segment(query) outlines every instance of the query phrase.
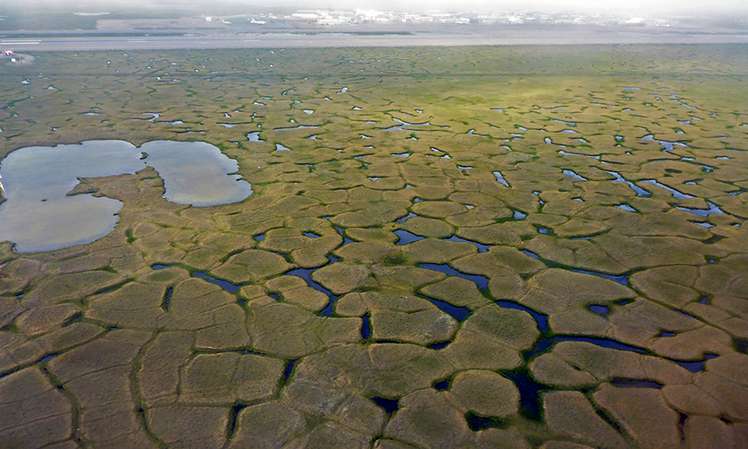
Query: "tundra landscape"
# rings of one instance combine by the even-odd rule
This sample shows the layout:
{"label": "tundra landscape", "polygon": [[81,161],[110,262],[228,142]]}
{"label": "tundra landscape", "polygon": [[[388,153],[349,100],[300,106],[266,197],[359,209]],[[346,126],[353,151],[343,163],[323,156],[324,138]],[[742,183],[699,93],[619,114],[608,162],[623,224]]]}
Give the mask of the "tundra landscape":
{"label": "tundra landscape", "polygon": [[748,47],[742,44],[703,45],[607,45],[175,50],[36,51],[27,65],[0,60],[0,173],[4,188],[0,216],[0,351],[0,448],[452,449],[748,448]]}

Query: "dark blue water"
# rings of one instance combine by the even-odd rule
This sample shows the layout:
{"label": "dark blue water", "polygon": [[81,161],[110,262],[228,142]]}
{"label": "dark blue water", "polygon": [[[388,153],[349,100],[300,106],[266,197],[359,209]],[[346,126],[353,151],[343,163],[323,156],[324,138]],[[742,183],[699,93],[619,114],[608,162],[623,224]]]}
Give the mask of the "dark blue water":
{"label": "dark blue water", "polygon": [[449,389],[450,387],[450,379],[444,379],[446,380],[442,380],[434,382],[432,386],[438,391],[445,391]]}
{"label": "dark blue water", "polygon": [[526,418],[535,421],[539,421],[542,417],[541,392],[545,391],[547,387],[535,381],[526,369],[518,369],[518,370],[503,372],[502,375],[512,381],[518,389],[520,394],[520,414]]}
{"label": "dark blue water", "polygon": [[45,363],[50,361],[61,354],[60,352],[52,352],[44,355],[38,360],[37,364],[40,364]]}
{"label": "dark blue water", "polygon": [[476,247],[479,253],[483,253],[489,251],[490,247],[489,245],[486,245],[476,241],[463,238],[456,235],[454,235],[446,239],[455,242],[463,243],[467,243],[472,245]]}
{"label": "dark blue water", "polygon": [[488,277],[480,275],[463,273],[446,264],[424,263],[420,263],[416,266],[420,268],[426,269],[443,273],[450,276],[460,277],[461,278],[473,282],[480,291],[484,291],[488,290],[488,285],[489,281]]}
{"label": "dark blue water", "polygon": [[477,414],[469,410],[464,416],[467,424],[470,430],[477,432],[488,429],[493,428],[501,428],[506,426],[506,424],[498,418],[494,417],[485,417]]}
{"label": "dark blue water", "polygon": [[733,342],[736,350],[741,353],[746,354],[748,353],[748,339],[742,338],[733,338]]}
{"label": "dark blue water", "polygon": [[555,344],[563,342],[583,342],[588,343],[605,348],[638,353],[639,354],[647,354],[650,352],[644,348],[639,347],[620,342],[609,338],[589,336],[571,335],[553,335],[555,336],[546,337],[539,339],[532,348],[526,351],[523,355],[526,360],[530,360],[550,350]]}
{"label": "dark blue water", "polygon": [[315,281],[312,277],[312,274],[319,268],[296,268],[285,273],[285,275],[300,277],[305,280],[308,286],[316,290],[325,294],[328,298],[328,304],[318,313],[323,316],[333,316],[335,304],[339,297]]}
{"label": "dark blue water", "polygon": [[228,292],[233,294],[238,292],[242,287],[227,280],[218,278],[211,275],[205,272],[201,271],[196,271],[191,273],[192,277],[196,277],[218,286],[224,290]]}
{"label": "dark blue water", "polygon": [[541,260],[541,257],[536,253],[528,249],[521,249],[520,251],[527,256],[532,258],[536,260]]}
{"label": "dark blue water", "polygon": [[446,348],[452,342],[449,340],[445,341],[443,341],[434,343],[429,345],[428,348],[430,349],[437,350],[441,350]]}
{"label": "dark blue water", "polygon": [[619,378],[614,378],[609,382],[613,385],[620,388],[643,388],[662,389],[664,385],[652,380],[641,379]]}
{"label": "dark blue water", "polygon": [[297,365],[298,359],[292,359],[287,361],[286,361],[283,372],[282,377],[282,382],[284,385],[288,383],[292,375],[296,365]]}
{"label": "dark blue water", "polygon": [[472,315],[472,311],[465,307],[456,306],[445,301],[439,300],[434,298],[424,297],[442,311],[448,314],[458,321],[461,322],[465,320]]}
{"label": "dark blue water", "polygon": [[374,403],[385,411],[389,416],[396,412],[399,408],[399,400],[389,399],[377,396],[375,396],[370,398]]}
{"label": "dark blue water", "polygon": [[[232,405],[229,411],[228,421],[226,430],[227,438],[232,439],[236,431],[238,418],[241,411],[247,407],[247,404],[241,402],[237,402]],[[142,409],[139,409],[141,412],[142,414]]]}
{"label": "dark blue water", "polygon": [[680,360],[670,359],[670,360],[689,371],[694,373],[703,372],[706,367],[706,362],[711,359],[717,358],[720,355],[712,353],[705,353],[703,359],[699,360]]}
{"label": "dark blue water", "polygon": [[569,267],[549,260],[543,259],[539,254],[527,249],[522,249],[521,252],[529,257],[542,262],[551,267],[565,269],[574,272],[598,277],[612,281],[624,286],[629,286],[629,281],[628,274],[617,275],[601,272],[586,270],[573,267]]}
{"label": "dark blue water", "polygon": [[371,318],[370,314],[368,312],[362,316],[362,324],[360,333],[363,340],[367,340],[371,338],[372,335]]}
{"label": "dark blue water", "polygon": [[398,238],[396,245],[406,245],[426,238],[418,235],[403,229],[399,229],[394,231],[394,233]]}
{"label": "dark blue water", "polygon": [[395,223],[399,224],[403,224],[407,222],[408,220],[417,216],[414,212],[410,212],[405,215],[395,220]]}
{"label": "dark blue water", "polygon": [[536,325],[541,334],[547,334],[550,332],[550,328],[548,320],[548,315],[542,313],[514,301],[508,300],[497,300],[496,303],[499,307],[509,309],[522,311],[529,314],[533,318],[536,323]]}
{"label": "dark blue water", "polygon": [[[190,275],[220,287],[224,290],[230,293],[235,294],[241,289],[241,285],[233,283],[227,280],[215,277],[204,271],[191,271]],[[150,266],[154,270],[160,270],[174,267],[186,269],[178,265],[174,265],[159,263],[155,263]]]}
{"label": "dark blue water", "polygon": [[588,308],[591,312],[603,317],[607,317],[608,316],[610,312],[610,308],[608,306],[597,304],[590,304],[592,305],[588,305]]}
{"label": "dark blue water", "polygon": [[165,291],[162,299],[161,308],[163,311],[168,312],[173,294],[174,289],[173,286],[169,286]]}
{"label": "dark blue water", "polygon": [[612,281],[624,286],[629,286],[629,282],[628,275],[625,274],[621,275],[617,275],[606,273],[573,268],[569,268],[570,270],[578,273],[585,274],[602,278]]}
{"label": "dark blue water", "polygon": [[334,228],[337,233],[342,237],[343,241],[341,245],[340,244],[341,247],[354,242],[352,239],[347,236],[345,229],[339,226],[335,225]]}

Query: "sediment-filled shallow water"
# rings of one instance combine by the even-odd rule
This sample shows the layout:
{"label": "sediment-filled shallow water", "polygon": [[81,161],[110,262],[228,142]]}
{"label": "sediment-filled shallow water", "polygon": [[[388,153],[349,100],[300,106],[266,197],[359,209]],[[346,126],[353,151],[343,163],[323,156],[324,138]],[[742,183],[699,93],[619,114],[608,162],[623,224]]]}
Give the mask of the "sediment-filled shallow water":
{"label": "sediment-filled shallow water", "polygon": [[125,141],[99,140],[52,147],[26,147],[9,154],[0,164],[0,168],[6,201],[0,204],[0,241],[12,241],[19,252],[47,251],[92,242],[108,234],[116,226],[118,213],[123,206],[119,200],[87,194],[70,194],[82,178],[88,178],[132,174],[148,166],[153,167],[164,181],[166,199],[175,203],[203,207],[232,203],[242,201],[252,193],[251,185],[236,174],[238,163],[220,152],[218,148],[204,142],[153,141],[145,144],[139,148]]}
{"label": "sediment-filled shallow water", "polygon": [[139,149],[148,156],[144,159],[145,164],[153,167],[165,182],[165,198],[172,202],[200,207],[207,207],[238,202],[247,198],[252,192],[251,186],[238,175],[238,163],[224,155],[218,148],[210,144],[203,142],[153,141],[145,144]]}

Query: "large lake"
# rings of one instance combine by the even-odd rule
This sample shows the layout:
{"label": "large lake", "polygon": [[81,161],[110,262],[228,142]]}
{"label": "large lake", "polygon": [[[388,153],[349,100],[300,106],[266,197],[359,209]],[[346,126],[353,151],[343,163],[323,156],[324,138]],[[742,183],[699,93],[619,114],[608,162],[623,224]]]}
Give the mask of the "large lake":
{"label": "large lake", "polygon": [[238,175],[238,163],[225,155],[213,145],[202,142],[153,141],[137,147],[125,141],[97,140],[78,144],[49,147],[26,147],[10,153],[0,164],[0,173],[6,201],[0,204],[0,241],[12,241],[17,252],[33,252],[48,251],[92,242],[110,233],[116,226],[122,203],[114,199],[87,194],[67,195],[79,182],[79,178],[88,178],[132,174],[148,166],[153,167],[164,181],[166,199],[174,203],[204,207],[240,202],[252,194],[251,185]]}

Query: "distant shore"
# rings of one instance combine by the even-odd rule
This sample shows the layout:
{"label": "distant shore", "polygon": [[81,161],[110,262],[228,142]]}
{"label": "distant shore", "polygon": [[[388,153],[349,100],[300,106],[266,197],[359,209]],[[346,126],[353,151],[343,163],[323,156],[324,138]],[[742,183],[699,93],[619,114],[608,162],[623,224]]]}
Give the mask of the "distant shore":
{"label": "distant shore", "polygon": [[544,45],[625,44],[707,44],[748,43],[748,33],[729,31],[716,31],[712,32],[680,30],[646,31],[593,28],[589,29],[547,30],[513,28],[477,32],[447,33],[435,31],[363,33],[353,31],[325,32],[314,30],[275,31],[266,33],[218,32],[192,31],[188,30],[138,31],[119,33],[73,32],[10,32],[0,33],[0,48],[11,48],[17,51],[85,51],[108,50],[166,50],[189,49],[360,47],[458,46]]}

